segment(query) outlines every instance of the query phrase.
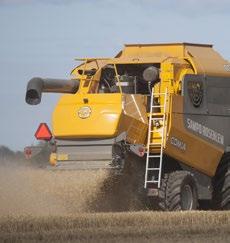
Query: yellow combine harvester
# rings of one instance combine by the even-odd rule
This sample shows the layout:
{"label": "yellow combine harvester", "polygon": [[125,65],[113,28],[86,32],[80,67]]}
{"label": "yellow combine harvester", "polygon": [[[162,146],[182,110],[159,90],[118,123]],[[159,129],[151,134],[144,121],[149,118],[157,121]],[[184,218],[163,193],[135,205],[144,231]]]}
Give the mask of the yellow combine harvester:
{"label": "yellow combine harvester", "polygon": [[34,78],[27,83],[26,102],[31,105],[40,104],[42,92],[49,92],[68,93],[61,97],[53,113],[52,124],[52,134],[45,124],[41,124],[36,134],[38,139],[50,140],[53,151],[50,157],[50,162],[57,168],[90,169],[112,169],[122,171],[127,160],[127,153],[132,153],[145,164],[145,176],[143,184],[148,195],[157,199],[161,208],[165,210],[189,210],[198,208],[198,200],[211,199],[217,209],[230,209],[230,203],[230,108],[230,63],[222,58],[210,45],[185,43],[173,44],[135,44],[127,45],[113,58],[84,58],[82,63],[71,72],[72,80],[62,80]]}

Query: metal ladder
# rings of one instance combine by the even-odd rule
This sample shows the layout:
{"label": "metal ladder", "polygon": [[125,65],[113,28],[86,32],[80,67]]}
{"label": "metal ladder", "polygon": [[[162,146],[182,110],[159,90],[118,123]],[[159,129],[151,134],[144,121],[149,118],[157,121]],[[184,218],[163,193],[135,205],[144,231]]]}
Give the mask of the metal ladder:
{"label": "metal ladder", "polygon": [[[167,133],[166,125],[167,127],[166,121],[167,117],[166,117],[168,98],[167,88],[165,92],[166,93],[156,93],[152,92],[151,95],[150,107],[149,122],[148,132],[147,145],[147,150],[146,163],[145,178],[144,188],[147,188],[149,184],[153,184],[157,185],[158,188],[160,188],[161,182],[162,167],[163,155],[163,150],[165,145],[166,131]],[[154,105],[154,97],[156,97],[157,96],[164,96],[164,104],[162,105]],[[155,133],[159,133],[161,134],[160,139],[159,137],[160,142],[155,143],[152,139]],[[154,129],[154,122],[156,122],[157,120],[158,122],[162,121],[162,125],[161,130],[160,132],[159,129]],[[159,151],[160,149],[160,152],[152,154],[151,153],[151,148],[155,146]],[[161,111],[158,112],[154,112],[153,114],[153,108],[157,108]]]}

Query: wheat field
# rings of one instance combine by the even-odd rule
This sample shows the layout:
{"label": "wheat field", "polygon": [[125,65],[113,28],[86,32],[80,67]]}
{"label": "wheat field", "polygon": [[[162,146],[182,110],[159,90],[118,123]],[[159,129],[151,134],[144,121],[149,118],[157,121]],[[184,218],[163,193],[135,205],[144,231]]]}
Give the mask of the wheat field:
{"label": "wheat field", "polygon": [[20,166],[0,166],[0,242],[120,242],[230,242],[230,212],[201,211],[187,212],[176,212],[172,213],[147,210],[146,206],[136,197],[136,193],[133,187],[127,185],[121,188],[119,184],[114,183],[112,189],[109,174],[102,171],[80,171],[50,171],[42,169]]}

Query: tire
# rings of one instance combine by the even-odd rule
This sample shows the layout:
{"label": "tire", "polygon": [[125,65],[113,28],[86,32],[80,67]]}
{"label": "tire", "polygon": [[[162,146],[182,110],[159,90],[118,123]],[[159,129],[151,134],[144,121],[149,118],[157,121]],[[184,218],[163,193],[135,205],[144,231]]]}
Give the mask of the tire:
{"label": "tire", "polygon": [[198,205],[198,199],[197,188],[195,180],[193,176],[190,172],[184,171],[176,171],[164,175],[159,193],[159,207],[165,211],[174,211],[189,210],[193,210],[197,209]]}
{"label": "tire", "polygon": [[218,168],[215,176],[213,182],[213,201],[214,209],[221,210],[230,210],[230,156],[229,154],[224,156]]}

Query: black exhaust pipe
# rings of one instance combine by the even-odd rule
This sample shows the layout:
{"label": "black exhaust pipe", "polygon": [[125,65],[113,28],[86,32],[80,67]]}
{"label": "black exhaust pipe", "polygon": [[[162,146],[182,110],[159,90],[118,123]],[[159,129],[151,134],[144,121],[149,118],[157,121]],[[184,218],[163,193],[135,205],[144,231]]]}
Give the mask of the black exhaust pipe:
{"label": "black exhaust pipe", "polygon": [[37,77],[35,77],[30,80],[27,85],[26,98],[25,96],[26,103],[30,104],[31,105],[36,105],[40,103],[41,101],[42,94],[43,92],[62,93],[68,93],[73,94],[77,92],[79,87],[79,80],[73,80],[53,79],[44,79]]}

